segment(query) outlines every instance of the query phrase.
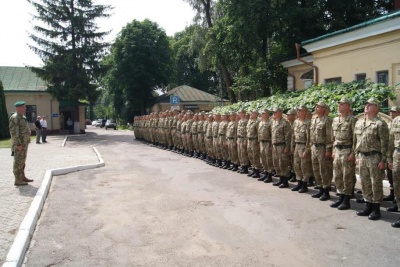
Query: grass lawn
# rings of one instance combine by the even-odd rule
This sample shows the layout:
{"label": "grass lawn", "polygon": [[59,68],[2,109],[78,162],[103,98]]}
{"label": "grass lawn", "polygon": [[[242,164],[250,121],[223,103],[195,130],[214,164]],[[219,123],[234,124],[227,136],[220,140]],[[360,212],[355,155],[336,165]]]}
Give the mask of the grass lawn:
{"label": "grass lawn", "polygon": [[[11,148],[11,139],[3,139],[5,140],[0,140],[0,148]],[[36,137],[37,136],[31,136],[31,141],[34,141]]]}

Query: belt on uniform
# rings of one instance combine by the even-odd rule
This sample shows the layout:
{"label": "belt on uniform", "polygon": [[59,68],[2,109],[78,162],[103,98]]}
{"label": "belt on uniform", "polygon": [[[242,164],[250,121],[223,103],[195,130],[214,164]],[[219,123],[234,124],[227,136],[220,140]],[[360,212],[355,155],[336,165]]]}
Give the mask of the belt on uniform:
{"label": "belt on uniform", "polygon": [[219,134],[219,136],[225,136],[225,134]]}
{"label": "belt on uniform", "polygon": [[294,142],[297,144],[302,145],[306,145],[306,143],[304,142]]}
{"label": "belt on uniform", "polygon": [[244,138],[241,136],[236,136],[239,138]]}
{"label": "belt on uniform", "polygon": [[335,147],[338,149],[348,149],[352,148],[352,145],[336,145]]}
{"label": "belt on uniform", "polygon": [[325,147],[326,145],[322,143],[317,143],[313,144],[315,147]]}
{"label": "belt on uniform", "polygon": [[205,132],[198,132],[198,134],[203,134]]}
{"label": "belt on uniform", "polygon": [[261,140],[259,141],[263,143],[272,142],[270,140]]}
{"label": "belt on uniform", "polygon": [[197,135],[197,133],[192,133],[192,135]]}
{"label": "belt on uniform", "polygon": [[279,146],[286,145],[286,143],[282,142],[280,143],[273,143],[274,146]]}
{"label": "belt on uniform", "polygon": [[229,137],[226,139],[232,140],[235,138],[233,137]]}
{"label": "belt on uniform", "polygon": [[254,140],[258,138],[250,138],[252,137],[248,138],[248,140]]}
{"label": "belt on uniform", "polygon": [[210,136],[212,137],[208,136],[207,139],[212,139],[214,137]]}
{"label": "belt on uniform", "polygon": [[366,156],[372,156],[373,155],[380,154],[380,152],[376,151],[372,151],[370,152],[359,152],[361,155]]}

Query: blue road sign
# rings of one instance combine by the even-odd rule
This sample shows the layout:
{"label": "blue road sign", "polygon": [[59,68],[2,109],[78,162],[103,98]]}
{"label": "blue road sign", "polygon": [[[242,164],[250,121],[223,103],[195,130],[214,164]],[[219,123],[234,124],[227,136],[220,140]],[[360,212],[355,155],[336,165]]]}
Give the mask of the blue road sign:
{"label": "blue road sign", "polygon": [[170,104],[173,105],[178,104],[180,103],[180,99],[179,96],[175,96],[171,95],[170,98]]}

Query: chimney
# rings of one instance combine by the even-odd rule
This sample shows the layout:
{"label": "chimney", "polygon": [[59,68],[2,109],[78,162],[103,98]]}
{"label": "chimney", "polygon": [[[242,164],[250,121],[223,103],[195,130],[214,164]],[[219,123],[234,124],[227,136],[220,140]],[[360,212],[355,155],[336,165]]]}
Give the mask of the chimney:
{"label": "chimney", "polygon": [[394,10],[399,10],[400,8],[400,0],[394,0]]}

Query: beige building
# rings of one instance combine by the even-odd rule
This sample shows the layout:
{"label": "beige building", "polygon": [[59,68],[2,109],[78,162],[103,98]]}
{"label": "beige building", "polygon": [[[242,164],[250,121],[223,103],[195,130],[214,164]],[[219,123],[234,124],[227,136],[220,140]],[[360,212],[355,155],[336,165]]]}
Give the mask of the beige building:
{"label": "beige building", "polygon": [[0,79],[3,84],[7,110],[9,117],[15,110],[14,103],[18,101],[24,101],[26,104],[26,116],[30,126],[31,130],[34,130],[34,123],[37,117],[45,115],[50,133],[58,133],[67,128],[66,121],[70,116],[74,121],[74,133],[81,133],[85,131],[85,105],[64,101],[59,101],[51,96],[46,90],[47,88],[46,83],[25,67],[0,67]]}
{"label": "beige building", "polygon": [[[335,32],[302,42],[301,45],[309,53],[301,57],[298,53],[298,58],[280,63],[288,72],[288,90],[301,90],[307,88],[313,83],[320,84],[332,82],[338,83],[365,80],[382,83],[400,88],[400,9],[384,16]],[[400,105],[400,97],[398,97],[394,104]]]}
{"label": "beige building", "polygon": [[151,108],[151,112],[164,111],[173,109],[184,110],[192,110],[193,112],[206,111],[211,111],[214,107],[229,104],[229,102],[217,96],[213,95],[192,87],[186,85],[182,85],[175,88],[158,97],[157,103]]}

